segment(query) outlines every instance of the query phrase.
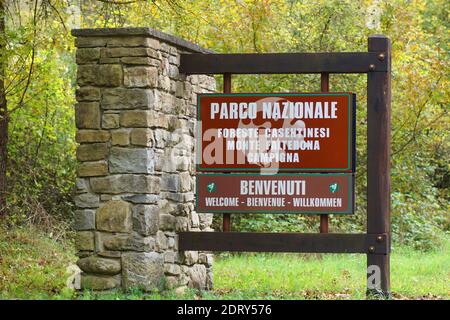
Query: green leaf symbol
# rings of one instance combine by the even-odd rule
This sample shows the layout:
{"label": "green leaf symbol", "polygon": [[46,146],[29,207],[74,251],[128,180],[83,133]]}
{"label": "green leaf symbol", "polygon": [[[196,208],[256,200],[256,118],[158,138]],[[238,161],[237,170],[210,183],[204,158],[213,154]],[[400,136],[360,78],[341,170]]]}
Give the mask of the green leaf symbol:
{"label": "green leaf symbol", "polygon": [[339,187],[338,183],[334,183],[329,185],[329,189],[331,193],[336,193],[338,191]]}
{"label": "green leaf symbol", "polygon": [[210,183],[207,185],[207,191],[210,193],[214,192],[216,190],[216,186],[214,182]]}

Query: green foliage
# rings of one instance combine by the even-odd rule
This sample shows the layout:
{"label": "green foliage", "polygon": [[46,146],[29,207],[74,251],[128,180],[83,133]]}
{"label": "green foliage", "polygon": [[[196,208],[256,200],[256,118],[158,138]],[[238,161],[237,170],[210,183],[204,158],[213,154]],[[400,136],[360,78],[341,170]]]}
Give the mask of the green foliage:
{"label": "green foliage", "polygon": [[68,14],[63,15],[64,1],[58,1],[51,4],[45,1],[37,3],[32,1],[28,4],[12,1],[8,10],[5,58],[7,65],[6,80],[8,108],[10,115],[8,152],[9,156],[7,177],[8,185],[8,200],[9,222],[22,224],[26,222],[40,225],[60,235],[64,233],[64,228],[53,230],[62,226],[61,221],[70,222],[72,215],[72,196],[75,179],[75,149],[74,132],[75,128],[73,107],[74,103],[74,88],[75,70],[72,41],[68,30],[63,22],[69,18]]}

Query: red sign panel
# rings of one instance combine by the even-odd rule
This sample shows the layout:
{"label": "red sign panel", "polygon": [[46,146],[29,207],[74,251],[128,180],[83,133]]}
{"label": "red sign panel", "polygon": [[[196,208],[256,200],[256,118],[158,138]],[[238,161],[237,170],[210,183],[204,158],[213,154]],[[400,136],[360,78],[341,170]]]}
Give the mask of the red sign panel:
{"label": "red sign panel", "polygon": [[343,173],[331,173],[329,174],[282,174],[270,175],[248,174],[198,174],[196,186],[197,198],[196,208],[197,212],[216,213],[309,213],[313,214],[322,213],[331,213],[336,214],[353,213],[354,203],[353,189],[354,183],[353,174]]}
{"label": "red sign panel", "polygon": [[276,172],[280,171],[343,172],[353,172],[354,160],[354,125],[353,121],[354,103],[354,95],[350,93],[311,93],[305,94],[282,93],[278,94],[203,94],[198,96],[198,119],[197,170],[229,172],[236,171],[265,171]]}

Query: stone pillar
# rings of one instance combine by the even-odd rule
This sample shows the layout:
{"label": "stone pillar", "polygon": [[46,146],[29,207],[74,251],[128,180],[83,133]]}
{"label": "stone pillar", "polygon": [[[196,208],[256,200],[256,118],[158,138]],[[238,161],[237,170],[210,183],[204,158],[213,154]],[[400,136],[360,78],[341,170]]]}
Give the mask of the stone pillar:
{"label": "stone pillar", "polygon": [[77,231],[76,244],[79,256],[78,265],[82,269],[81,287],[97,290],[141,288],[145,290],[170,289],[187,286],[202,289],[212,288],[212,255],[204,252],[178,252],[177,235],[178,231],[211,231],[212,214],[197,214],[194,210],[194,135],[196,123],[196,105],[198,93],[213,92],[215,88],[214,78],[207,76],[185,76],[179,74],[180,53],[203,52],[207,51],[191,43],[148,28],[126,28],[122,29],[91,29],[73,30],[72,34],[76,37],[76,60],[78,65],[76,103],[75,109],[77,130],[76,139],[78,143],[77,156],[79,162],[77,186],[75,227]]}

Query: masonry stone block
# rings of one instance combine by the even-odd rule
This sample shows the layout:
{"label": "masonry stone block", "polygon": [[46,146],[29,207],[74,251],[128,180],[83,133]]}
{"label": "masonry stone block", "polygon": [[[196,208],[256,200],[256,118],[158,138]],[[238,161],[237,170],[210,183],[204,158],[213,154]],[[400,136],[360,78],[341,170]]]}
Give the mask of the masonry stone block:
{"label": "masonry stone block", "polygon": [[213,262],[213,255],[211,254],[204,253],[200,253],[199,256],[199,260],[198,258],[199,263],[209,266],[211,266]]}
{"label": "masonry stone block", "polygon": [[104,176],[108,174],[108,166],[106,162],[107,161],[101,161],[83,162],[79,164],[78,169],[78,177],[83,177]]}
{"label": "masonry stone block", "polygon": [[155,241],[156,250],[160,252],[164,252],[167,248],[168,250],[168,238],[163,231],[160,230],[156,232]]}
{"label": "masonry stone block", "polygon": [[81,48],[77,50],[76,55],[76,63],[78,64],[95,63],[100,57],[100,48]]}
{"label": "masonry stone block", "polygon": [[130,253],[132,252],[123,254],[122,259],[122,275],[124,288],[128,289],[137,288],[141,288],[147,291],[150,291],[156,289],[162,289],[164,282],[163,278],[164,276],[164,263],[163,256],[160,254],[155,252],[145,253]]}
{"label": "masonry stone block", "polygon": [[134,148],[112,147],[110,152],[109,161],[109,167],[111,173],[152,173],[154,170],[154,153],[152,149],[146,148]]}
{"label": "masonry stone block", "polygon": [[170,290],[176,289],[175,290],[176,293],[179,287],[179,277],[177,276],[172,276],[166,275],[165,278],[165,289]]}
{"label": "masonry stone block", "polygon": [[171,249],[176,250],[175,245],[176,241],[175,243],[175,238],[173,237],[169,237],[168,242],[168,248]]}
{"label": "masonry stone block", "polygon": [[74,225],[75,230],[81,231],[82,230],[94,230],[95,228],[95,210],[85,209],[83,210],[76,210],[75,212]]}
{"label": "masonry stone block", "polygon": [[124,69],[124,83],[125,87],[131,87],[154,88],[157,86],[158,78],[158,72],[157,68],[153,67],[141,66],[137,66],[135,67],[128,67]]}
{"label": "masonry stone block", "polygon": [[100,89],[95,87],[85,86],[86,87],[81,87],[76,90],[76,97],[77,101],[99,101],[100,99]]}
{"label": "masonry stone block", "polygon": [[79,65],[78,68],[77,81],[79,86],[83,86],[90,85],[94,86],[111,87],[116,87],[121,85],[122,81],[123,74],[121,65],[115,64],[107,65],[87,64]]}
{"label": "masonry stone block", "polygon": [[116,174],[114,175],[110,175],[106,177],[96,178],[91,178],[90,181],[91,188],[94,192],[101,193],[117,194],[124,193],[143,193],[156,194],[160,192],[160,186],[159,177],[153,176],[140,175],[126,174]]}
{"label": "masonry stone block", "polygon": [[120,58],[114,58],[104,57],[100,57],[99,62],[101,64],[120,64],[121,60]]}
{"label": "masonry stone block", "polygon": [[176,174],[163,174],[161,178],[161,190],[167,191],[176,192],[180,191],[180,175]]}
{"label": "masonry stone block", "polygon": [[165,274],[169,275],[173,275],[176,276],[180,274],[181,273],[181,269],[179,265],[178,264],[170,263],[165,263],[164,268]]}
{"label": "masonry stone block", "polygon": [[101,56],[104,57],[112,58],[135,57],[149,57],[158,58],[158,55],[156,50],[152,48],[144,47],[129,48],[119,47],[115,47],[113,48],[102,48],[101,51]]}
{"label": "masonry stone block", "polygon": [[75,117],[77,128],[82,129],[100,129],[100,108],[98,102],[79,102],[75,107]]}
{"label": "masonry stone block", "polygon": [[199,217],[197,213],[192,211],[190,214],[191,220],[191,226],[195,228],[199,227],[200,226]]}
{"label": "masonry stone block", "polygon": [[121,282],[120,281],[120,277],[116,276],[101,276],[97,275],[81,274],[81,289],[93,290],[102,291],[106,290],[113,289],[120,286]]}
{"label": "masonry stone block", "polygon": [[154,102],[154,92],[150,89],[124,88],[108,88],[103,90],[102,94],[101,103],[101,107],[104,109],[148,109],[152,107]]}
{"label": "masonry stone block", "polygon": [[120,118],[120,125],[124,127],[144,128],[148,127],[149,128],[151,127],[168,128],[168,117],[164,114],[153,111],[135,110],[131,111],[125,111],[121,113]]}
{"label": "masonry stone block", "polygon": [[106,46],[108,38],[100,36],[95,36],[93,37],[77,37],[75,40],[75,45],[78,49],[83,48],[98,47],[102,47]]}
{"label": "masonry stone block", "polygon": [[91,256],[77,260],[77,264],[83,272],[91,273],[109,275],[113,275],[118,274],[121,270],[121,264],[120,260],[114,259],[105,258],[94,256]]}
{"label": "masonry stone block", "polygon": [[75,236],[75,246],[78,251],[92,251],[95,249],[94,234],[93,232],[89,231],[78,231]]}
{"label": "masonry stone block", "polygon": [[105,142],[109,141],[110,137],[110,132],[105,130],[78,130],[76,134],[76,141],[79,143],[84,143],[101,142]]}
{"label": "masonry stone block", "polygon": [[183,203],[194,201],[194,193],[192,192],[180,193],[182,192],[162,192],[162,193],[166,199],[169,199],[176,202]]}
{"label": "masonry stone block", "polygon": [[172,136],[172,134],[168,131],[164,129],[156,129],[154,133],[155,140],[155,144],[156,148],[159,148],[164,149],[171,146],[170,144]]}
{"label": "masonry stone block", "polygon": [[148,47],[156,50],[159,49],[160,45],[159,41],[155,39],[147,37],[141,36],[129,36],[129,35],[125,37],[111,37],[107,39],[107,43],[108,47]]}
{"label": "masonry stone block", "polygon": [[186,265],[192,265],[198,262],[198,258],[199,256],[197,251],[184,251],[183,255],[184,261]]}
{"label": "masonry stone block", "polygon": [[157,234],[156,233],[159,229],[159,207],[155,205],[148,205],[140,204],[133,207],[133,229],[140,234],[145,236]]}
{"label": "masonry stone block", "polygon": [[189,270],[190,282],[189,280],[188,287],[194,288],[199,290],[203,290],[206,289],[207,283],[207,271],[205,265],[200,264],[196,264],[191,268]]}
{"label": "masonry stone block", "polygon": [[138,146],[143,146],[150,147],[154,146],[155,142],[153,131],[152,129],[146,128],[135,128],[131,130],[130,136],[131,144]]}
{"label": "masonry stone block", "polygon": [[176,252],[172,251],[166,251],[164,254],[164,262],[167,263],[174,263],[178,261],[177,254]]}
{"label": "masonry stone block", "polygon": [[75,205],[80,208],[95,208],[99,206],[99,196],[91,193],[82,193],[77,195],[76,195],[74,199]]}
{"label": "masonry stone block", "polygon": [[77,159],[80,161],[91,161],[102,160],[106,158],[108,154],[108,145],[105,143],[94,143],[90,144],[83,144],[78,147],[77,152]]}
{"label": "masonry stone block", "polygon": [[108,250],[119,251],[129,251],[146,252],[153,251],[155,247],[155,239],[150,236],[143,236],[135,232],[131,234],[127,233],[117,233],[113,234],[109,233],[105,233],[101,235],[101,239],[103,247]]}
{"label": "masonry stone block", "polygon": [[160,226],[161,230],[175,230],[176,222],[176,218],[173,216],[169,214],[160,214]]}
{"label": "masonry stone block", "polygon": [[180,187],[180,191],[183,192],[187,192],[192,191],[193,187],[193,180],[190,173],[188,172],[181,172],[179,175]]}
{"label": "masonry stone block", "polygon": [[123,57],[120,59],[123,64],[128,65],[141,65],[154,66],[158,66],[160,62],[159,60],[154,58],[148,57]]}
{"label": "masonry stone block", "polygon": [[112,145],[125,146],[129,145],[130,141],[130,131],[127,129],[120,129],[116,130],[112,130],[111,133],[111,141]]}
{"label": "masonry stone block", "polygon": [[89,183],[87,179],[78,177],[75,183],[76,193],[77,194],[88,193],[89,191]]}
{"label": "masonry stone block", "polygon": [[157,203],[159,199],[159,195],[153,194],[138,194],[136,195],[124,196],[123,199],[129,202],[136,204],[155,204]]}
{"label": "masonry stone block", "polygon": [[120,126],[119,120],[120,118],[119,114],[111,113],[104,113],[102,117],[102,122],[101,127],[104,129],[112,129],[119,128]]}

